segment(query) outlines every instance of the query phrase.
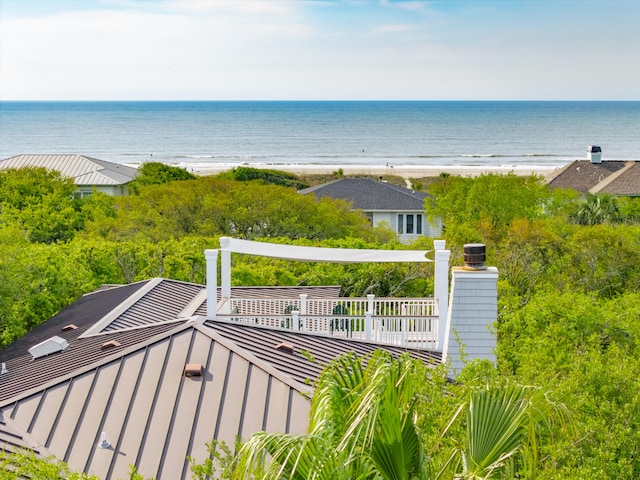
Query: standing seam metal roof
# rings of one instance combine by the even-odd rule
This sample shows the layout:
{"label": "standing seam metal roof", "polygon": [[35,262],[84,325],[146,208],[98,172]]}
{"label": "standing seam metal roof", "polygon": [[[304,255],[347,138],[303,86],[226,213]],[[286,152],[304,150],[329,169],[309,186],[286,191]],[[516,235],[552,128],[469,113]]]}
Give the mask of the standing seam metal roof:
{"label": "standing seam metal roof", "polygon": [[[419,359],[429,365],[439,364],[441,360],[441,353],[418,349],[414,349],[337,337],[330,337],[317,334],[287,331],[258,326],[233,323],[216,320],[206,320],[205,325],[210,327],[223,336],[233,341],[242,348],[250,352],[302,384],[315,381],[322,370],[326,365],[339,356],[349,352],[353,352],[361,356],[367,355],[377,350],[384,350],[396,357],[408,352],[412,357]],[[276,349],[275,346],[282,341],[294,345],[294,353],[290,354]]]}
{"label": "standing seam metal roof", "polygon": [[[190,478],[186,455],[192,455],[199,463],[209,456],[205,444],[214,438],[232,445],[237,435],[247,438],[257,431],[304,433],[308,420],[310,384],[316,380],[323,367],[337,356],[350,352],[365,355],[381,348],[397,356],[405,352],[428,363],[437,362],[440,354],[424,351],[331,337],[220,322],[194,317],[195,322],[173,318],[201,296],[204,286],[162,279],[153,279],[126,286],[103,289],[85,296],[0,353],[0,361],[6,361],[9,372],[0,376],[0,411],[6,420],[0,427],[0,442],[4,439],[47,455],[52,454],[67,462],[72,469],[96,474],[101,478],[124,478],[132,463],[142,475],[159,479]],[[26,350],[39,340],[58,334],[71,344],[63,351],[33,360]],[[247,288],[244,293],[297,297],[301,288]],[[86,337],[81,335],[105,318],[113,331]],[[187,378],[182,374],[186,364],[202,365],[203,376]],[[274,348],[281,341],[294,345],[294,353],[287,353]],[[106,432],[111,448],[97,448],[101,432]],[[337,287],[319,289],[321,296],[338,291]],[[116,341],[115,347],[103,348],[106,341]],[[62,331],[63,327],[73,323],[77,328]],[[244,291],[243,287],[234,287],[234,295]],[[303,291],[311,293],[314,288],[306,287]]]}
{"label": "standing seam metal roof", "polygon": [[[204,444],[214,438],[232,445],[237,434],[245,438],[257,431],[303,433],[306,429],[309,400],[304,395],[310,388],[291,380],[264,362],[241,349],[209,328],[190,323],[174,329],[45,385],[38,391],[21,395],[4,406],[4,413],[18,424],[25,425],[29,434],[36,438],[51,452],[69,464],[72,469],[95,474],[102,478],[124,478],[131,464],[135,465],[142,475],[162,479],[189,478],[187,456],[193,456],[201,463],[208,455]],[[191,363],[202,364],[203,377],[183,377],[184,366]],[[105,432],[112,447],[105,449],[97,447],[101,432]]]}
{"label": "standing seam metal roof", "polygon": [[23,154],[0,161],[0,169],[5,169],[31,167],[40,167],[60,172],[64,177],[73,178],[76,185],[80,186],[107,185],[121,185],[131,182],[139,174],[136,168],[96,159],[76,154]]}

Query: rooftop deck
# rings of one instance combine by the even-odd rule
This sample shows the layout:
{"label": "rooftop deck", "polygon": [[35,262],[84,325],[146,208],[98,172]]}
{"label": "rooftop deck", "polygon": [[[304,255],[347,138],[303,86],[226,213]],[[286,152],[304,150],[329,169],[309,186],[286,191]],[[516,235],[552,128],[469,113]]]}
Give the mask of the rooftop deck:
{"label": "rooftop deck", "polygon": [[218,304],[216,318],[237,323],[265,326],[278,329],[313,333],[401,346],[434,350],[438,348],[438,327],[439,315],[437,301],[433,298],[377,298],[373,295],[361,298],[336,297],[332,298],[309,298],[305,293],[296,298],[223,298]]}

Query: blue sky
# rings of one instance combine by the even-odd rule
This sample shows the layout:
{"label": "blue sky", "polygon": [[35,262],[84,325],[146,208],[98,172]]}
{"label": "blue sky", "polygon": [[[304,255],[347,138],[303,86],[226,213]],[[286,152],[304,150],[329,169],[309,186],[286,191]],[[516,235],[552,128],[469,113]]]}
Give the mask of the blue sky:
{"label": "blue sky", "polygon": [[355,0],[0,0],[0,100],[362,100],[491,100],[495,99],[556,100],[640,100],[640,0],[503,0],[377,1]]}

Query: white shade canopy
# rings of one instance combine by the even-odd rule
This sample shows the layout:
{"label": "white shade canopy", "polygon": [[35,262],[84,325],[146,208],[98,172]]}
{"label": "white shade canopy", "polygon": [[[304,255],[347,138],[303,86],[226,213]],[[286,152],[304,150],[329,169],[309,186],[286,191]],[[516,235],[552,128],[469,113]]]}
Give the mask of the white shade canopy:
{"label": "white shade canopy", "polygon": [[422,262],[432,262],[433,260],[426,258],[427,250],[389,250],[355,249],[298,246],[251,241],[225,237],[220,237],[221,250],[252,255],[289,260],[337,263],[372,263],[409,262],[413,263]]}

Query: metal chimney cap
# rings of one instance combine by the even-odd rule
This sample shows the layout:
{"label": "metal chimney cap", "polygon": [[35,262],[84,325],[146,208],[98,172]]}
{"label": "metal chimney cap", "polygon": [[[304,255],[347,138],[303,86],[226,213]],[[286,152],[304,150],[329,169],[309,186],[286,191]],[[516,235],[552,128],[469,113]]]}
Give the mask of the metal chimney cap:
{"label": "metal chimney cap", "polygon": [[464,265],[465,269],[474,270],[485,270],[486,268],[485,264],[486,258],[486,244],[464,244],[463,249]]}

